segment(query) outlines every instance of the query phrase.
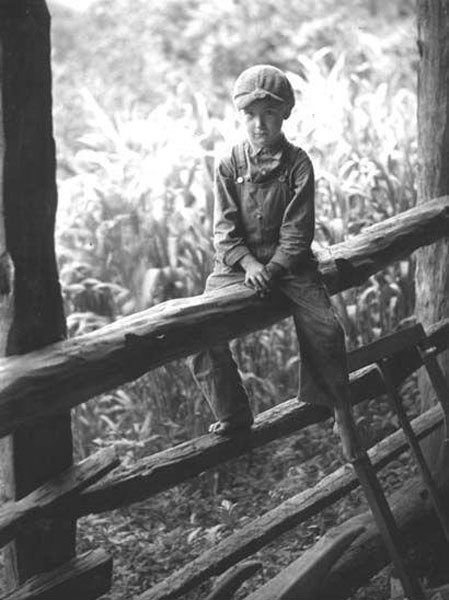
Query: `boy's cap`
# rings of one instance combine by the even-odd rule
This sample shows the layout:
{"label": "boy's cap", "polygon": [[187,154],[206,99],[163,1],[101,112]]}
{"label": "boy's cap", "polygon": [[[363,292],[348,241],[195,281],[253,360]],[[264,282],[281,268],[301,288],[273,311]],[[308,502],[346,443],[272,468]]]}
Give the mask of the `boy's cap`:
{"label": "boy's cap", "polygon": [[289,109],[293,107],[295,103],[294,91],[285,73],[276,67],[269,65],[255,65],[245,70],[240,74],[235,83],[233,93],[233,100],[236,108],[240,110],[246,108],[253,102],[265,98],[272,98],[278,101],[286,104]]}

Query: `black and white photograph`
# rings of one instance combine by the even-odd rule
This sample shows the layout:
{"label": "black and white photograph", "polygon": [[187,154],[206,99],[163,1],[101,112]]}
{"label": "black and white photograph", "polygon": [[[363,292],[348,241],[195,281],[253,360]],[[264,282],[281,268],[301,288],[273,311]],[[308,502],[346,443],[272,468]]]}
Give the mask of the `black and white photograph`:
{"label": "black and white photograph", "polygon": [[0,0],[0,600],[449,600],[449,0]]}

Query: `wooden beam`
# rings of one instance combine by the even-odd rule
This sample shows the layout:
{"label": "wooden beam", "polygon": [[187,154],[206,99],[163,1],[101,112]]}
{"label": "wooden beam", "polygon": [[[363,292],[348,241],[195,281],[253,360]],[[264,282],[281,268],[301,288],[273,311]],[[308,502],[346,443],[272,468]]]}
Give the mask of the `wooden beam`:
{"label": "wooden beam", "polygon": [[248,600],[289,600],[296,598],[303,600],[316,600],[319,596],[320,589],[323,581],[332,567],[351,544],[365,529],[357,523],[353,525],[345,527],[343,531],[337,535],[331,532],[325,535],[315,544],[263,586],[245,598]]}
{"label": "wooden beam", "polygon": [[424,340],[426,335],[420,323],[411,327],[392,333],[352,351],[347,353],[348,369],[351,372],[358,370],[368,365],[380,362],[387,358],[391,357],[409,347],[416,347],[418,343]]}
{"label": "wooden beam", "polygon": [[[175,359],[184,357],[220,340],[230,339],[264,327],[289,314],[288,306],[279,298],[260,300],[253,291],[243,286],[234,286],[228,290],[195,297],[168,301],[143,312],[121,319],[110,325],[90,334],[58,343],[20,358],[8,358],[0,361],[0,436],[25,422],[32,422],[57,410],[68,409],[96,395],[134,379],[154,368]],[[357,285],[387,264],[412,252],[419,246],[432,243],[449,233],[449,196],[432,201],[419,209],[412,209],[367,229],[364,233],[332,248],[321,257],[320,267],[332,293]]]}
{"label": "wooden beam", "polygon": [[106,474],[119,464],[118,458],[115,449],[106,448],[87,458],[83,461],[50,480],[27,496],[15,502],[8,502],[0,507],[0,547],[9,542],[20,532],[24,530],[38,520],[64,514],[64,502],[67,502],[85,488],[101,479]]}
{"label": "wooden beam", "polygon": [[261,562],[257,561],[246,561],[234,566],[225,573],[219,581],[217,581],[212,592],[208,595],[206,600],[230,600],[240,586],[257,572],[261,570],[263,566]]}
{"label": "wooden beam", "polygon": [[[364,283],[368,277],[395,261],[408,256],[419,248],[434,244],[449,234],[449,195],[430,200],[427,204],[429,211],[421,212],[425,207],[416,207],[399,214],[367,228],[364,232],[344,242],[330,247],[330,255],[326,257],[325,252],[320,258],[320,268],[331,293],[335,293]],[[429,231],[431,227],[435,228],[433,232]]]}
{"label": "wooden beam", "polygon": [[[201,555],[140,596],[138,600],[167,600],[181,596],[212,576],[217,575],[261,549],[268,543],[330,506],[356,488],[359,484],[358,479],[351,467],[345,464],[333,473],[325,477],[314,487],[306,490],[287,500],[274,509],[249,523],[217,544],[207,552]],[[402,431],[400,430],[380,442],[368,452],[374,468],[377,471],[397,457],[409,447]],[[417,437],[421,439],[442,425],[442,413],[439,407],[435,407],[412,422]]]}
{"label": "wooden beam", "polygon": [[[0,42],[1,52],[0,81],[2,92],[2,162],[0,169],[3,175],[0,235],[1,241],[0,276],[3,291],[8,298],[8,310],[1,312],[2,321],[0,346],[7,355],[22,355],[63,339],[66,330],[54,249],[54,228],[57,198],[55,170],[55,150],[52,132],[51,66],[50,61],[50,17],[44,0],[24,1],[3,1],[0,7]],[[12,437],[4,441],[1,450],[5,499],[16,500],[26,495],[52,477],[72,465],[72,439],[70,414],[66,411],[60,411],[43,422],[22,422]],[[62,516],[57,521],[47,521],[21,532],[6,553],[7,586],[13,586],[44,570],[50,569],[70,559],[75,552],[75,522]],[[30,389],[30,402],[35,403],[34,392]]]}
{"label": "wooden beam", "polygon": [[[323,421],[330,417],[331,413],[327,407],[300,404],[295,400],[290,400],[261,413],[256,419],[255,424],[250,434],[232,441],[212,435],[206,435],[138,460],[132,467],[119,467],[113,471],[99,483],[82,493],[77,501],[77,514],[84,514],[109,510],[140,501],[189,479],[209,468],[215,467],[227,460],[234,458],[283,436],[289,435],[306,427]],[[377,369],[368,367],[351,376],[350,388],[353,404],[377,397],[385,392],[384,384]],[[395,384],[399,385],[422,364],[419,354],[414,349],[405,351],[389,361]],[[429,340],[439,353],[449,345],[449,319],[429,329]]]}
{"label": "wooden beam", "polygon": [[98,549],[84,554],[71,560],[54,570],[31,578],[18,588],[3,596],[0,600],[95,600],[110,590],[112,578],[112,559],[104,550]]}
{"label": "wooden beam", "polygon": [[[418,578],[428,574],[428,563],[422,557],[432,558],[433,561],[439,561],[446,569],[447,561],[447,546],[445,546],[439,525],[422,482],[417,479],[411,479],[388,498],[394,516],[407,547],[410,561]],[[350,596],[390,562],[389,557],[378,529],[371,514],[367,512],[356,516],[329,531],[335,535],[346,530],[348,526],[362,525],[365,530],[346,551],[324,579],[318,596],[320,600],[344,600]],[[439,547],[439,556],[435,554],[435,547]]]}
{"label": "wooden beam", "polygon": [[[320,600],[344,600],[354,594],[358,588],[366,586],[367,581],[389,563],[389,557],[378,529],[370,512],[364,512],[329,530],[326,535],[337,537],[344,534],[348,529],[360,527],[364,530],[341,556],[332,567],[328,575],[321,580],[321,584],[314,597]],[[429,565],[421,559],[426,556],[441,562],[442,568],[446,565],[447,557],[439,530],[439,524],[435,518],[425,490],[418,479],[411,479],[388,498],[395,518],[405,538],[411,562],[418,576],[424,576]],[[440,550],[442,556],[436,556],[435,547]],[[146,595],[141,595],[138,600],[147,600]],[[308,598],[307,593],[303,598]]]}

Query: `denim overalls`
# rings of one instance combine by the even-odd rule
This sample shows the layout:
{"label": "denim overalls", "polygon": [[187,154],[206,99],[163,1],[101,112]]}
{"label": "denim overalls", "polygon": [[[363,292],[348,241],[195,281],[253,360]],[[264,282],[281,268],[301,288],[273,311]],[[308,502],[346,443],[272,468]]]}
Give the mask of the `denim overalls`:
{"label": "denim overalls", "polygon": [[[310,258],[293,270],[288,271],[276,280],[276,288],[291,301],[293,318],[298,338],[300,353],[300,384],[298,397],[301,401],[333,407],[340,405],[349,398],[349,392],[344,333],[317,268],[317,264],[310,252]],[[256,259],[265,264],[272,258],[278,242],[280,226],[290,194],[289,183],[289,161],[287,156],[284,168],[276,178],[264,183],[252,183],[246,157],[241,153],[235,157],[236,169],[235,185],[239,199],[242,223],[246,245]],[[227,343],[221,343],[190,358],[190,367],[216,418],[220,421],[241,421],[251,414],[248,398],[243,386],[238,370]],[[243,285],[245,276],[243,269],[238,265],[231,267],[216,257],[214,270],[207,280],[205,293],[238,283]],[[270,303],[270,296],[265,300]]]}

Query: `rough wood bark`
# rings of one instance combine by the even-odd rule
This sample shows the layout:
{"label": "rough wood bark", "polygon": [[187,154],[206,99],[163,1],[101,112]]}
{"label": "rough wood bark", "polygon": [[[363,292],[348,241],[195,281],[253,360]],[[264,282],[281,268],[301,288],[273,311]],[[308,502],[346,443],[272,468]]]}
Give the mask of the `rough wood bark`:
{"label": "rough wood bark", "polygon": [[[282,503],[274,509],[249,523],[188,564],[142,595],[138,600],[167,600],[181,596],[214,575],[220,574],[233,565],[253,554],[275,539],[342,498],[359,485],[357,477],[349,465],[345,465],[325,478],[313,488],[304,491]],[[402,453],[407,447],[403,431],[398,431],[383,440],[368,452],[376,471],[380,469]],[[441,423],[442,414],[437,406],[429,412],[421,416],[412,423],[419,438],[427,434]]]}
{"label": "rough wood bark", "polygon": [[19,532],[24,530],[38,520],[51,518],[56,514],[64,514],[64,502],[69,501],[81,491],[99,480],[120,463],[117,456],[115,449],[109,448],[100,451],[52,479],[27,496],[16,502],[8,502],[0,507],[0,547],[12,540]]}
{"label": "rough wood bark", "polygon": [[95,600],[107,592],[111,588],[112,572],[112,560],[104,550],[98,549],[87,553],[75,558],[54,570],[31,578],[17,589],[2,597],[1,600]]}
{"label": "rough wood bark", "polygon": [[[425,207],[431,198],[449,193],[449,8],[446,0],[418,0],[418,45],[419,53],[418,76],[418,204]],[[447,236],[430,248],[421,249],[417,254],[416,273],[416,313],[419,320],[425,325],[436,321],[449,315],[449,240]],[[449,489],[448,465],[449,459],[441,456],[440,450],[443,439],[434,436],[425,446],[425,450],[441,483]],[[424,410],[434,401],[427,378],[420,377],[420,386]],[[440,361],[449,382],[449,352]]]}
{"label": "rough wood bark", "polygon": [[[7,2],[3,0],[0,6],[1,81],[2,97],[2,142],[3,160],[0,169],[3,173],[1,226],[2,249],[9,252],[0,259],[0,279],[13,287],[12,293],[8,294],[9,306],[7,311],[2,311],[2,347],[7,355],[28,353],[65,337],[65,325],[54,251],[54,223],[56,206],[55,155],[52,133],[49,16],[44,0]],[[70,416],[64,412],[37,425],[20,427],[13,436],[3,443],[2,460],[7,498],[16,499],[21,498],[72,463],[72,444]],[[75,526],[72,520],[60,518],[55,522],[48,522],[21,533],[8,550],[7,571],[9,584],[14,585],[43,570],[59,565],[73,556],[75,545]],[[5,266],[11,258],[14,276],[4,278]]]}
{"label": "rough wood bark", "polygon": [[206,600],[230,600],[241,585],[256,573],[261,570],[263,566],[261,562],[257,561],[246,561],[236,565],[227,571],[219,581],[217,581],[216,585]]}
{"label": "rough wood bark", "polygon": [[[424,207],[430,199],[449,193],[449,9],[445,0],[418,0],[418,46],[420,55],[418,78],[418,121],[419,153],[418,202]],[[449,239],[441,239],[433,247],[420,250],[417,255],[417,310],[425,325],[449,315]]]}
{"label": "rough wood bark", "polygon": [[[221,339],[229,339],[266,326],[288,315],[288,305],[281,300],[263,301],[251,290],[242,286],[235,286],[227,291],[221,291],[205,296],[169,301],[148,310],[120,320],[91,334],[52,345],[24,357],[3,359],[0,363],[0,436],[21,423],[28,422],[80,403],[95,395],[134,379],[146,372],[171,360],[183,357]],[[413,209],[367,229],[364,233],[334,247],[322,257],[320,264],[325,279],[332,293],[358,284],[390,262],[408,254],[423,244],[429,244],[449,233],[449,197],[426,204],[422,209]]]}
{"label": "rough wood bark", "polygon": [[[82,493],[77,501],[79,514],[109,510],[145,499],[152,495],[169,488],[197,475],[206,469],[211,468],[282,436],[286,436],[309,425],[323,421],[331,416],[330,411],[325,407],[298,404],[297,400],[290,400],[258,415],[250,436],[234,441],[225,440],[213,435],[206,435],[148,457],[144,457],[131,467],[120,467],[115,470],[101,482]],[[366,399],[376,398],[384,392],[384,386],[377,369],[367,368],[351,376],[351,396],[354,404]],[[408,350],[389,361],[396,386],[420,366],[421,360],[417,352]],[[449,346],[449,319],[429,329],[429,340],[440,351]]]}
{"label": "rough wood bark", "polygon": [[318,597],[323,581],[331,568],[355,539],[365,530],[357,524],[352,526],[347,525],[342,532],[337,535],[333,532],[325,534],[316,544],[306,551],[302,555],[263,586],[245,598],[247,600],[290,600],[297,598],[304,600],[314,600]]}
{"label": "rough wood bark", "polygon": [[[447,551],[439,524],[431,507],[430,501],[421,481],[412,479],[389,497],[389,503],[396,521],[404,537],[410,560],[417,576],[422,577],[428,574],[429,566],[424,558],[434,552],[433,559],[447,566]],[[336,534],[345,530],[349,526],[361,525],[366,529],[349,548],[331,570],[324,582],[319,594],[320,600],[345,600],[390,562],[389,558],[379,532],[370,513],[364,513],[353,518],[328,532]],[[439,548],[439,556],[435,556],[435,548]]]}

